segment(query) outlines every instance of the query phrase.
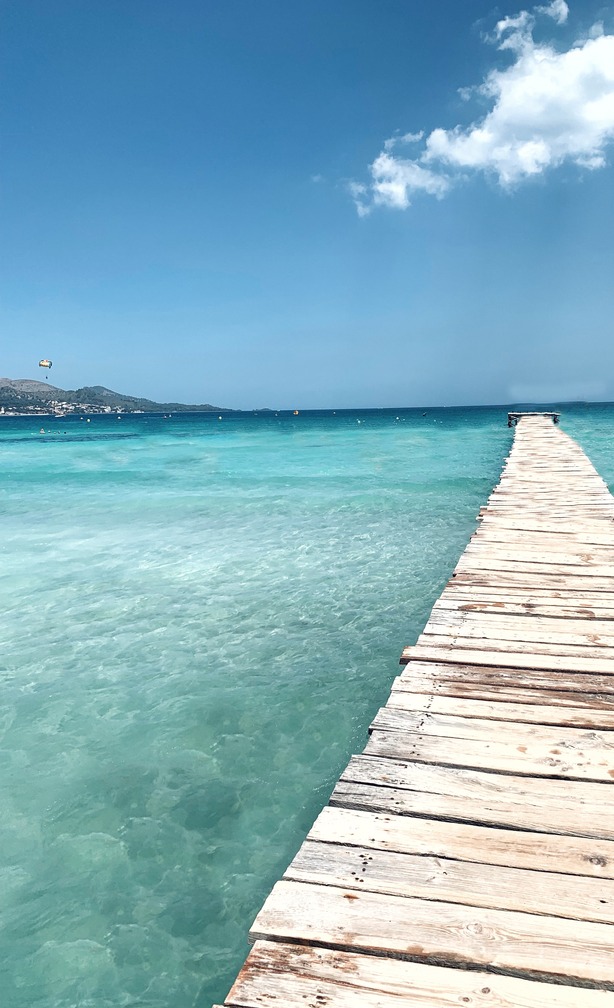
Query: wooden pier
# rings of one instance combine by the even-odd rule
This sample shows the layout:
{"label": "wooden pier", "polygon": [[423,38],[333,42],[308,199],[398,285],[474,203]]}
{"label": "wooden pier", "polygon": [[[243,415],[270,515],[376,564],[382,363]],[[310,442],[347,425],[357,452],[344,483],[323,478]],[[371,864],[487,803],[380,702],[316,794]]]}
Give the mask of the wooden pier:
{"label": "wooden pier", "polygon": [[558,424],[560,417],[560,413],[554,412],[539,413],[533,412],[512,412],[508,412],[508,427],[516,426],[517,422],[521,419],[532,417],[544,417],[552,419],[553,423]]}
{"label": "wooden pier", "polygon": [[387,705],[376,715],[364,753],[353,757],[295,859],[271,893],[250,931],[255,944],[224,1004],[230,1008],[538,1008],[614,1008],[614,768],[614,499],[580,448],[544,414],[518,417],[514,444],[500,482],[480,514],[481,522],[416,644],[403,652],[404,670],[394,684]]}

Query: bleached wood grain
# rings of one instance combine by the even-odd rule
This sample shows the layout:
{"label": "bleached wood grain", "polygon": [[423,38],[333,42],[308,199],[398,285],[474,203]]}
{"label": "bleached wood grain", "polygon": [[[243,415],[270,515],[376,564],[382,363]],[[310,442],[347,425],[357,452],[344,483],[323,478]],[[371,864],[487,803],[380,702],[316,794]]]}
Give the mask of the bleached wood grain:
{"label": "bleached wood grain", "polygon": [[466,1005],[470,1008],[614,1008],[614,993],[522,979],[475,970],[471,971],[329,949],[257,940],[225,1003],[230,1008],[350,1008],[461,1008]]}
{"label": "bleached wood grain", "polygon": [[476,851],[482,863],[600,878],[614,879],[614,841],[507,829],[411,816],[372,813],[350,808],[329,806],[324,808],[310,830],[309,837],[315,840],[403,853],[451,857],[462,860],[476,860]]}
{"label": "bleached wood grain", "polygon": [[315,942],[334,948],[395,957],[405,956],[481,966],[518,972],[536,971],[554,977],[569,977],[600,982],[611,982],[614,947],[614,927],[610,925],[406,897],[354,891],[338,887],[283,881],[276,884],[249,932],[252,940],[275,938],[282,941]]}

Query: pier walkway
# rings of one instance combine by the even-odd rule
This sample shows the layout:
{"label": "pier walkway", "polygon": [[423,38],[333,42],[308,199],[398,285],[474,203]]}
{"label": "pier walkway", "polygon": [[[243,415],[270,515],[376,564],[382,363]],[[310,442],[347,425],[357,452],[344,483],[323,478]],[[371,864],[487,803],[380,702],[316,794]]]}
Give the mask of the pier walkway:
{"label": "pier walkway", "polygon": [[513,447],[500,481],[480,514],[481,522],[416,644],[403,652],[404,670],[394,683],[387,705],[376,715],[364,753],[353,757],[294,860],[273,890],[250,930],[255,944],[225,1003],[228,1008],[535,1008],[614,1008],[614,499],[580,448],[546,416],[519,417]]}

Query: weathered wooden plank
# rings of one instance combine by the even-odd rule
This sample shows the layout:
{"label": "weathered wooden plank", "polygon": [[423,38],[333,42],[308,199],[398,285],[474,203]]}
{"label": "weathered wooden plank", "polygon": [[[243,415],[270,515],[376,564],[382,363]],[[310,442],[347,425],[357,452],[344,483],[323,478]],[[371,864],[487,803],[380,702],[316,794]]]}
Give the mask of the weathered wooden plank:
{"label": "weathered wooden plank", "polygon": [[604,622],[596,620],[586,621],[582,632],[575,629],[579,621],[559,621],[559,628],[553,628],[551,623],[535,616],[513,617],[500,617],[483,614],[478,616],[463,613],[444,617],[437,615],[431,617],[417,641],[427,643],[430,636],[457,638],[474,641],[478,640],[542,645],[560,649],[559,653],[564,653],[569,644],[573,648],[587,648],[595,656],[600,656],[599,650],[614,648],[614,624],[604,630]]}
{"label": "weathered wooden plank", "polygon": [[[418,676],[426,677],[437,686],[455,684],[468,687],[472,684],[478,684],[496,691],[496,697],[502,699],[501,690],[505,688],[512,692],[506,699],[513,699],[513,690],[520,698],[520,691],[549,691],[548,703],[555,702],[550,698],[568,692],[599,697],[611,697],[614,693],[614,678],[609,675],[593,675],[573,670],[527,668],[526,664],[509,667],[499,666],[486,663],[482,665],[450,660],[444,663],[436,660],[421,661],[412,657],[413,648],[406,648],[407,661],[399,679],[411,687]],[[582,696],[578,696],[577,703],[580,707],[583,702]]]}
{"label": "weathered wooden plank", "polygon": [[[602,500],[607,500],[608,495],[606,486],[594,468],[587,470],[584,461],[579,457],[568,457],[564,459],[556,455],[554,447],[541,444],[542,456],[529,452],[524,458],[514,455],[515,445],[512,453],[504,463],[500,480],[493,488],[488,500],[495,499],[507,493],[511,494],[520,491],[529,484],[535,484],[536,489],[544,493],[551,489],[553,498],[558,504],[560,496],[567,485],[572,501],[581,496],[584,488],[589,502],[594,496]],[[541,463],[546,463],[546,469]]]}
{"label": "weathered wooden plank", "polygon": [[540,487],[534,486],[530,488],[525,486],[511,487],[506,486],[507,473],[503,473],[502,481],[487,501],[485,507],[490,511],[502,510],[507,511],[512,509],[520,514],[530,512],[542,512],[556,516],[562,513],[576,513],[590,521],[606,520],[611,516],[612,502],[606,498],[596,485],[584,492],[580,490],[573,491],[568,478],[566,481],[569,488],[567,496],[558,484],[543,482]]}
{"label": "weathered wooden plank", "polygon": [[555,572],[567,572],[573,575],[614,577],[614,565],[605,558],[600,560],[587,552],[561,552],[541,551],[537,546],[533,550],[513,547],[508,547],[482,540],[473,540],[465,549],[457,569],[507,569],[508,564],[513,564],[515,569],[528,567],[531,571],[535,570],[537,564],[539,570],[554,568]]}
{"label": "weathered wooden plank", "polygon": [[533,585],[485,583],[472,581],[467,576],[451,578],[440,597],[441,602],[446,599],[453,601],[464,599],[470,601],[479,600],[542,603],[557,606],[564,605],[579,606],[591,609],[611,607],[614,603],[614,591],[589,591],[585,583],[579,588],[571,588],[563,586],[553,587],[550,582]]}
{"label": "weathered wooden plank", "polygon": [[532,519],[537,522],[557,517],[563,520],[566,516],[568,521],[573,521],[574,525],[580,525],[586,521],[595,522],[603,521],[604,528],[610,526],[611,521],[614,520],[614,514],[604,510],[598,512],[595,508],[589,513],[584,509],[563,506],[554,513],[551,506],[531,507],[526,506],[523,508],[511,503],[507,505],[490,506],[486,509],[481,511],[476,517],[480,521],[487,516],[515,516],[520,514],[526,519]]}
{"label": "weathered wooden plank", "polygon": [[530,480],[526,475],[512,474],[508,465],[503,470],[501,479],[488,499],[488,503],[512,498],[531,506],[534,500],[540,506],[552,504],[556,507],[561,506],[568,500],[571,504],[586,504],[590,507],[597,505],[611,506],[612,502],[606,487],[600,477],[590,473],[585,473],[575,476],[563,472],[553,479],[543,471]]}
{"label": "weathered wooden plank", "polygon": [[[579,460],[567,459],[564,472],[557,472],[557,469],[539,469],[537,458],[527,458],[523,463],[526,467],[522,472],[518,467],[519,460],[510,457],[504,465],[499,482],[494,488],[489,499],[495,498],[505,494],[513,494],[523,490],[527,485],[535,487],[536,492],[546,495],[547,499],[558,501],[565,498],[565,488],[569,486],[570,500],[585,497],[589,499],[596,498],[607,502],[609,496],[606,484],[595,470],[580,463],[583,471],[579,470]],[[558,462],[549,459],[555,468]]]}
{"label": "weathered wooden plank", "polygon": [[540,493],[550,499],[564,496],[565,487],[569,489],[570,499],[586,497],[597,497],[605,501],[609,496],[605,482],[590,466],[578,465],[577,461],[565,467],[566,471],[556,472],[556,469],[537,469],[535,459],[525,461],[522,471],[516,460],[508,459],[503,469],[501,479],[491,494],[492,497],[521,492],[527,487],[535,487],[536,493]]}
{"label": "weathered wooden plank", "polygon": [[568,521],[572,521],[578,525],[603,521],[605,528],[614,518],[614,512],[601,508],[594,507],[590,509],[583,507],[562,505],[554,511],[552,505],[537,506],[539,505],[519,507],[518,502],[510,502],[504,505],[500,503],[496,504],[490,503],[486,509],[481,510],[477,518],[482,520],[486,515],[493,516],[513,516],[520,515],[526,519],[532,519],[536,521],[548,520],[554,517],[563,520],[567,517]]}
{"label": "weathered wooden plank", "polygon": [[[594,511],[608,515],[612,509],[612,502],[599,481],[592,481],[588,476],[581,477],[582,488],[573,488],[572,483],[568,477],[555,483],[548,480],[522,481],[517,479],[511,480],[506,470],[501,482],[487,501],[487,508],[498,507],[516,506],[521,509],[551,509],[555,511],[564,508],[571,508],[581,512]],[[568,488],[565,492],[565,483]]]}
{"label": "weathered wooden plank", "polygon": [[[398,686],[393,685],[387,705],[383,709],[398,717],[398,730],[406,730],[402,727],[404,712],[419,712],[443,715],[455,715],[470,718],[487,718],[491,720],[518,722],[517,731],[522,732],[522,723],[528,724],[555,725],[570,727],[614,730],[614,695],[610,699],[610,704],[598,707],[586,705],[582,708],[572,705],[574,696],[566,693],[563,704],[553,705],[525,702],[520,698],[513,702],[491,700],[492,692],[474,698],[436,693],[432,690],[417,692],[411,688],[409,683],[404,682]],[[395,729],[394,722],[390,720],[389,729]],[[371,727],[377,727],[378,714]]]}
{"label": "weathered wooden plank", "polygon": [[608,668],[614,673],[614,654],[608,646],[597,643],[575,644],[562,639],[559,645],[547,641],[515,639],[511,634],[505,636],[502,631],[501,635],[476,636],[464,631],[464,627],[458,628],[458,632],[453,632],[455,628],[449,627],[450,633],[443,633],[426,631],[419,636],[417,646],[448,649],[452,648],[485,650],[495,655],[508,651],[531,656],[531,661],[538,656],[554,656],[566,660],[568,656],[578,658],[582,661],[594,660],[605,661]]}
{"label": "weathered wooden plank", "polygon": [[[590,554],[599,565],[607,567],[612,564],[605,558],[611,551],[611,538],[614,531],[614,519],[608,519],[603,525],[601,536],[607,542],[599,544],[575,540],[569,540],[562,530],[558,533],[550,531],[543,533],[534,529],[530,532],[514,531],[500,529],[500,522],[496,517],[481,515],[476,530],[468,542],[472,553],[475,547],[484,548],[488,546],[493,552],[499,551],[506,552],[517,547],[527,554],[533,546],[536,552],[543,548],[545,556],[542,562],[546,565],[552,562],[552,555],[578,556]],[[581,523],[577,517],[568,515],[567,522],[576,529]]]}
{"label": "weathered wooden plank", "polygon": [[541,570],[518,570],[509,564],[509,569],[498,568],[490,570],[481,569],[463,570],[457,569],[454,575],[454,581],[463,586],[487,585],[488,587],[517,588],[529,592],[535,589],[542,591],[556,591],[561,590],[584,593],[605,592],[610,598],[614,588],[613,578],[592,576],[588,578],[578,574],[571,575],[558,572],[555,567],[548,572]]}
{"label": "weathered wooden plank", "polygon": [[527,464],[523,471],[507,464],[502,471],[502,478],[493,491],[489,499],[502,499],[507,495],[530,494],[532,499],[560,504],[565,502],[564,488],[566,484],[569,488],[570,501],[594,500],[607,501],[608,495],[607,487],[601,477],[592,472],[574,467],[565,471],[548,470],[538,467],[535,462]]}
{"label": "weathered wooden plank", "polygon": [[614,841],[548,834],[401,815],[386,815],[349,808],[326,806],[317,818],[309,834],[309,838],[325,843],[334,841],[349,846],[463,860],[476,860],[476,851],[481,863],[614,880]]}
{"label": "weathered wooden plank", "polygon": [[475,642],[471,648],[459,645],[451,646],[449,639],[444,638],[440,642],[431,640],[428,645],[418,644],[404,649],[401,659],[402,664],[413,659],[423,661],[472,665],[484,664],[493,667],[499,663],[502,668],[525,668],[529,665],[536,670],[557,670],[609,676],[614,675],[614,658],[585,657],[580,654],[569,652],[561,654],[549,653],[545,646],[533,645],[524,649],[518,642],[514,642],[513,650],[502,649],[498,651],[493,647],[479,648]]}
{"label": "weathered wooden plank", "polygon": [[529,870],[480,862],[480,849],[475,847],[472,860],[386,851],[370,847],[347,846],[331,841],[324,843],[307,838],[284,874],[286,880],[322,885],[330,885],[359,891],[411,897],[580,920],[614,924],[614,881],[536,870]]}
{"label": "weathered wooden plank", "polygon": [[465,1005],[486,1008],[614,1008],[614,994],[607,991],[547,983],[475,970],[470,971],[319,947],[257,940],[226,1001],[228,1008],[353,1008],[359,1005],[363,1008],[455,1008]]}
{"label": "weathered wooden plank", "polygon": [[516,505],[520,507],[560,507],[577,506],[581,508],[602,509],[607,512],[613,508],[611,499],[599,481],[592,481],[586,476],[581,479],[582,487],[575,490],[571,489],[570,480],[565,478],[564,484],[558,484],[535,481],[522,482],[518,480],[510,480],[506,471],[505,478],[490,497],[487,506],[500,505]]}
{"label": "weathered wooden plank", "polygon": [[[579,732],[586,737],[586,744],[556,743],[555,738],[574,730],[553,728],[553,742],[545,743],[540,739],[531,739],[529,730],[525,730],[514,742],[497,740],[497,732],[501,730],[502,722],[492,722],[493,731],[490,740],[470,738],[468,728],[462,738],[427,733],[429,725],[426,720],[422,730],[413,732],[385,731],[379,730],[373,731],[364,752],[371,755],[401,760],[405,759],[445,766],[490,770],[498,773],[563,778],[567,780],[612,782],[614,775],[614,750],[596,738],[593,744],[590,739],[591,732]],[[469,725],[475,719],[464,719]]]}
{"label": "weathered wooden plank", "polygon": [[579,458],[564,465],[557,464],[554,459],[549,457],[547,462],[540,463],[538,454],[529,460],[521,461],[515,461],[508,458],[503,468],[502,478],[496,489],[504,485],[521,485],[534,484],[540,487],[562,482],[571,485],[579,483],[596,487],[602,492],[607,492],[607,485],[588,460],[584,462]]}
{"label": "weathered wooden plank", "polygon": [[[488,499],[485,506],[490,509],[498,506],[503,508],[517,506],[519,510],[544,510],[556,513],[566,508],[585,514],[595,513],[599,516],[609,515],[612,504],[599,481],[591,480],[590,476],[580,476],[579,481],[583,484],[582,488],[573,487],[573,482],[569,476],[562,475],[561,481],[539,480],[521,481],[517,479],[511,480],[506,469],[502,476],[502,480]],[[567,496],[564,488],[565,482],[568,487]]]}
{"label": "weathered wooden plank", "polygon": [[580,541],[590,544],[597,544],[609,545],[612,540],[612,533],[614,529],[614,523],[608,520],[590,524],[583,522],[581,527],[576,522],[572,525],[568,519],[545,519],[541,522],[521,517],[484,515],[479,526],[490,534],[499,532],[503,535],[506,530],[515,532],[547,534],[553,536],[563,536],[572,542]]}
{"label": "weathered wooden plank", "polygon": [[591,521],[607,520],[612,514],[612,500],[608,499],[597,489],[574,492],[568,490],[567,494],[558,487],[552,485],[540,490],[536,487],[528,488],[506,488],[502,482],[488,500],[485,506],[491,512],[514,512],[520,515],[529,513],[533,514],[542,512],[547,515],[576,514]]}
{"label": "weathered wooden plank", "polygon": [[604,983],[612,983],[612,955],[614,951],[614,929],[611,925],[460,905],[412,898],[351,891],[341,888],[282,881],[276,884],[250,931],[252,940],[274,937],[281,941],[316,942],[335,948],[395,956],[403,956],[485,966],[521,973],[536,972],[558,978],[570,977]]}
{"label": "weathered wooden plank", "polygon": [[[614,693],[585,694],[581,691],[568,691],[552,689],[515,686],[503,683],[482,682],[478,679],[467,682],[452,679],[434,678],[427,676],[414,675],[395,687],[395,694],[391,699],[391,706],[394,706],[401,690],[409,697],[402,706],[409,705],[410,709],[420,709],[423,701],[432,697],[444,703],[459,700],[470,703],[479,702],[491,702],[494,694],[498,701],[515,706],[530,706],[544,700],[552,707],[558,706],[562,711],[561,717],[564,722],[567,718],[567,711],[580,710],[584,707],[591,709],[595,708],[610,712],[614,698]],[[412,696],[416,698],[416,707],[412,708]],[[554,717],[550,720],[543,723],[558,723]],[[448,713],[448,710],[442,709],[439,713]],[[519,713],[519,719],[522,720],[522,709]]]}
{"label": "weathered wooden plank", "polygon": [[557,833],[614,840],[614,818],[611,811],[611,786],[606,784],[522,776],[396,760],[365,755],[353,756],[331,795],[331,804],[399,815],[417,815],[514,828],[547,833]]}
{"label": "weathered wooden plank", "polygon": [[527,632],[543,634],[546,639],[543,643],[554,643],[562,638],[573,644],[576,637],[583,647],[586,641],[588,645],[600,643],[602,639],[607,647],[614,647],[614,619],[605,617],[599,612],[589,609],[573,614],[550,616],[541,614],[530,609],[520,613],[508,613],[496,608],[477,613],[476,609],[464,609],[448,612],[444,610],[436,611],[433,618],[435,627],[446,624],[460,626],[475,630],[478,624],[484,626],[488,632],[494,629],[501,631],[509,631],[511,635]]}
{"label": "weathered wooden plank", "polygon": [[530,515],[561,516],[568,513],[591,522],[606,521],[613,515],[612,500],[607,500],[599,493],[586,493],[566,496],[563,492],[557,492],[554,487],[540,495],[536,488],[523,490],[504,490],[501,486],[487,501],[485,509],[491,513],[517,514],[526,517]]}
{"label": "weathered wooden plank", "polygon": [[465,628],[473,633],[483,626],[486,633],[496,630],[501,632],[508,631],[514,640],[514,635],[526,632],[544,634],[548,643],[556,643],[556,639],[565,639],[573,644],[575,638],[581,642],[595,643],[595,639],[605,638],[606,646],[614,646],[614,620],[603,619],[599,616],[543,616],[533,610],[516,613],[502,612],[498,607],[477,611],[473,609],[443,609],[435,606],[425,627],[425,633],[432,627],[434,633],[447,632],[439,628],[447,627],[454,629]]}
{"label": "weathered wooden plank", "polygon": [[567,623],[571,632],[592,632],[592,621],[599,623],[603,632],[611,635],[614,629],[614,598],[604,595],[587,599],[584,594],[575,593],[562,597],[558,595],[550,596],[546,593],[536,595],[527,590],[492,592],[479,585],[466,591],[446,589],[434,605],[429,620],[461,619],[468,620],[489,617],[491,623],[497,617],[501,617],[504,623],[514,624],[529,618],[535,620],[535,625],[550,627],[554,630],[565,632]]}
{"label": "weathered wooden plank", "polygon": [[577,558],[577,562],[586,563],[594,561],[602,565],[612,565],[614,550],[614,541],[608,546],[569,541],[566,537],[563,541],[561,536],[550,536],[534,533],[509,533],[505,535],[500,532],[496,536],[489,533],[485,526],[481,525],[471,538],[467,548],[471,547],[471,552],[488,550],[493,552],[509,554],[521,549],[525,554],[534,549],[536,555],[544,556],[544,562],[548,562],[559,556],[570,558]]}
{"label": "weathered wooden plank", "polygon": [[571,756],[581,752],[603,753],[614,757],[614,731],[605,729],[599,730],[593,725],[588,729],[538,723],[520,723],[504,719],[494,720],[487,717],[467,717],[457,714],[439,714],[431,711],[417,712],[396,709],[390,705],[380,708],[373,724],[376,730],[393,730],[450,738],[491,742],[495,740],[502,744],[518,745],[519,740],[549,750],[554,746],[562,749]]}
{"label": "weathered wooden plank", "polygon": [[460,614],[489,615],[541,616],[551,622],[573,620],[582,621],[589,626],[594,620],[614,627],[614,599],[610,606],[604,605],[597,609],[594,603],[579,602],[575,607],[570,599],[552,599],[546,596],[540,599],[525,599],[525,595],[518,597],[508,597],[505,601],[501,598],[491,596],[487,597],[478,592],[461,597],[461,593],[445,592],[435,604],[432,611],[432,616],[443,616],[448,613]]}
{"label": "weathered wooden plank", "polygon": [[506,506],[492,507],[481,510],[477,516],[478,521],[486,516],[515,516],[520,514],[526,519],[531,519],[535,521],[542,521],[557,518],[561,520],[573,521],[574,525],[597,522],[602,521],[605,528],[614,518],[610,512],[593,510],[589,512],[585,509],[569,507],[562,507],[554,512],[551,507],[535,508],[521,508],[510,504]]}
{"label": "weathered wooden plank", "polygon": [[[590,633],[590,627],[593,620],[614,626],[614,599],[604,598],[600,605],[578,595],[561,598],[557,596],[551,597],[537,597],[528,592],[510,593],[506,599],[493,593],[483,593],[478,589],[472,592],[445,592],[433,608],[433,616],[437,620],[449,614],[454,618],[489,616],[514,616],[520,618],[535,615],[553,623],[570,619],[584,622],[585,630]],[[563,623],[558,624],[564,629]]]}
{"label": "weathered wooden plank", "polygon": [[600,606],[579,596],[563,598],[555,597],[548,599],[536,597],[527,592],[510,595],[506,601],[493,594],[483,594],[478,590],[471,593],[458,593],[447,592],[441,596],[433,610],[432,616],[435,621],[442,621],[446,618],[471,622],[471,618],[491,617],[489,626],[497,616],[520,618],[537,617],[564,632],[567,621],[572,620],[583,624],[585,633],[591,633],[592,623],[597,622],[610,627],[610,635],[614,624],[614,600],[605,598]]}
{"label": "weathered wooden plank", "polygon": [[580,533],[566,532],[562,530],[557,533],[553,532],[522,531],[504,528],[500,528],[498,524],[491,524],[482,522],[470,540],[470,544],[485,543],[494,544],[497,548],[521,545],[525,550],[530,546],[535,546],[540,550],[557,553],[563,549],[581,553],[589,553],[600,558],[610,557],[614,551],[614,527],[610,534],[599,536],[603,541],[599,543],[592,542],[590,537],[582,537]]}
{"label": "weathered wooden plank", "polygon": [[579,473],[574,476],[570,473],[550,474],[542,470],[540,474],[535,470],[533,477],[529,478],[527,474],[513,473],[508,463],[504,468],[499,482],[488,499],[488,503],[509,497],[527,502],[529,506],[535,499],[539,505],[553,503],[557,506],[563,505],[568,501],[581,504],[611,506],[612,500],[602,479],[594,473]]}
{"label": "weathered wooden plank", "polygon": [[525,507],[521,509],[509,506],[507,507],[481,508],[477,516],[478,520],[489,518],[496,520],[507,517],[520,517],[527,521],[549,524],[553,520],[557,520],[562,523],[573,521],[576,527],[581,525],[586,527],[601,523],[604,529],[610,527],[610,522],[614,520],[614,516],[608,511],[582,511],[578,509],[563,507],[555,511],[547,507],[529,509]]}
{"label": "weathered wooden plank", "polygon": [[[579,606],[575,608],[569,605],[563,607],[559,604],[552,607],[552,614],[543,614],[527,601],[520,604],[516,601],[517,612],[510,612],[504,603],[500,605],[491,600],[482,600],[478,598],[474,603],[446,596],[438,601],[434,606],[428,621],[427,625],[441,623],[470,624],[477,622],[486,626],[508,627],[513,630],[534,629],[538,628],[550,633],[585,634],[602,634],[610,638],[614,635],[614,619],[604,615],[587,606]],[[514,606],[514,599],[507,606]]]}
{"label": "weathered wooden plank", "polygon": [[586,579],[587,587],[592,582],[599,583],[611,590],[614,586],[614,565],[558,563],[551,561],[519,559],[510,558],[505,559],[494,554],[463,553],[455,569],[455,574],[489,571],[495,571],[499,573],[537,574],[548,577],[568,577],[576,580]]}

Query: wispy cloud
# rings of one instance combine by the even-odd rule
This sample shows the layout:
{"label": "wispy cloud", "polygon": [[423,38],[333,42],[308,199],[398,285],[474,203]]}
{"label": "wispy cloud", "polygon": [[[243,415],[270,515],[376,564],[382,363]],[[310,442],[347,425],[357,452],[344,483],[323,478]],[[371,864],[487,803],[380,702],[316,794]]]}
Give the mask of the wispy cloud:
{"label": "wispy cloud", "polygon": [[558,24],[562,24],[566,22],[569,14],[569,7],[565,0],[553,0],[550,4],[543,6],[538,6],[535,10],[539,13],[545,14],[553,18]]}
{"label": "wispy cloud", "polygon": [[[533,35],[537,17],[549,17],[559,26],[567,21],[569,10],[566,0],[554,0],[550,3],[499,21],[489,42],[512,55],[512,62],[504,69],[493,69],[479,85],[461,92],[465,99],[475,96],[488,100],[490,109],[484,117],[466,126],[457,126],[452,129],[437,128],[427,135],[416,133],[397,135],[384,142],[382,151],[369,167],[369,183],[351,183],[350,190],[360,215],[365,215],[378,205],[402,210],[409,206],[414,195],[423,192],[442,198],[459,179],[473,172],[493,176],[501,186],[509,188],[568,161],[592,170],[604,166],[607,145],[614,137],[614,35],[605,34],[600,22],[584,38],[578,39],[567,49],[560,51],[550,44],[535,42]],[[404,157],[399,151],[400,146],[418,143],[422,146],[415,157]]]}

